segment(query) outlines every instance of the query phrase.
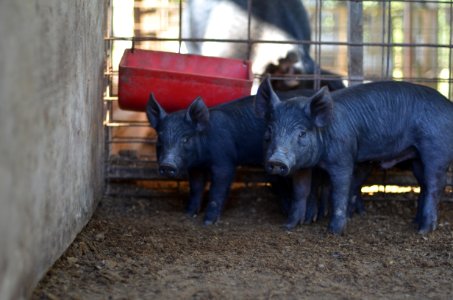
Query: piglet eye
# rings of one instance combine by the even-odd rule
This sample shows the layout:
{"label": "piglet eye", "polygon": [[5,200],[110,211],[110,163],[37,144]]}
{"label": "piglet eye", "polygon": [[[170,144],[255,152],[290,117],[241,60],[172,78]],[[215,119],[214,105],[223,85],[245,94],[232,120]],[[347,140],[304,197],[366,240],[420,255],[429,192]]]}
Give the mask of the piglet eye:
{"label": "piglet eye", "polygon": [[307,131],[301,130],[299,133],[299,138],[301,138],[305,137],[307,133],[305,132]]}
{"label": "piglet eye", "polygon": [[184,144],[188,143],[189,139],[189,137],[184,137],[183,136],[182,141]]}

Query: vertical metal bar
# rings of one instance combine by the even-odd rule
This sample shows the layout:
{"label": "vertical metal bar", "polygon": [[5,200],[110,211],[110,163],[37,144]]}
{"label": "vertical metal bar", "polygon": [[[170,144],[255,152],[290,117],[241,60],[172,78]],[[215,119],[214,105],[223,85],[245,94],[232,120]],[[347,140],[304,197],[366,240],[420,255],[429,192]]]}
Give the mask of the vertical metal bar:
{"label": "vertical metal bar", "polygon": [[[134,37],[141,34],[141,32],[140,34],[141,28],[138,26],[137,25],[141,24],[141,16],[142,18],[141,9],[141,4],[142,0],[134,0],[134,32]],[[134,48],[133,46],[132,48]]]}
{"label": "vertical metal bar", "polygon": [[[311,30],[311,41],[317,40],[316,39],[318,35],[318,4],[319,0],[316,0],[315,2],[314,21],[314,28],[312,25]],[[314,61],[316,62],[317,48],[318,47],[317,44],[310,44],[310,48],[313,52],[314,55],[313,56]]]}
{"label": "vertical metal bar", "polygon": [[182,22],[183,24],[182,17],[183,10],[182,5],[182,0],[180,0],[179,3],[179,24],[178,31],[179,29],[178,36],[178,53],[181,53],[182,39]]}
{"label": "vertical metal bar", "polygon": [[[441,5],[440,5],[436,7],[435,12],[434,9],[429,11],[429,20],[432,25],[436,30],[433,36],[432,38],[431,36],[432,33],[425,34],[425,35],[430,43],[439,44],[440,44],[440,37],[438,33],[440,27],[439,18],[439,12],[441,8]],[[427,58],[424,62],[428,64],[428,67],[431,62],[433,70],[436,70],[437,76],[439,76],[439,59],[440,53],[439,48],[428,49],[429,53]],[[438,87],[439,82],[435,83]],[[435,53],[432,56],[431,53]]]}
{"label": "vertical metal bar", "polygon": [[[247,59],[250,60],[251,56],[252,49],[251,36],[251,24],[252,6],[252,1],[254,0],[248,0],[247,5],[247,47]],[[260,0],[256,0],[258,1]]]}
{"label": "vertical metal bar", "polygon": [[453,75],[453,2],[450,2],[450,56],[448,59],[448,68],[450,71],[448,75],[448,94],[450,99],[453,100],[453,92],[452,88],[453,82],[452,83]]}
{"label": "vertical metal bar", "polygon": [[360,46],[348,46],[348,72],[349,86],[359,84],[363,82],[363,3],[350,1],[348,4],[348,42],[357,44]]}
{"label": "vertical metal bar", "polygon": [[386,48],[384,45],[385,41],[386,29],[386,1],[383,1],[382,4],[382,21],[381,19],[382,25],[382,37],[381,44],[382,42],[381,53],[381,78],[384,78],[385,72],[385,52]]}
{"label": "vertical metal bar", "polygon": [[392,18],[391,12],[392,0],[388,0],[389,4],[388,5],[387,27],[388,28],[387,39],[387,44],[386,63],[386,67],[385,78],[388,79],[391,77],[390,74],[390,65],[391,49],[390,44],[392,40],[392,36],[393,32],[392,27],[392,21],[391,16]]}
{"label": "vertical metal bar", "polygon": [[[404,4],[403,17],[403,21],[404,43],[408,44],[412,44],[413,40],[412,37],[412,3],[408,2]],[[411,47],[403,47],[403,77],[412,77],[413,48]]]}
{"label": "vertical metal bar", "polygon": [[314,89],[316,90],[320,89],[321,85],[321,47],[322,25],[322,0],[321,1],[317,1],[316,9],[317,21],[317,25],[316,40],[318,43],[315,48],[316,50],[315,60],[316,64],[314,71],[315,80],[314,81]]}
{"label": "vertical metal bar", "polygon": [[[320,53],[319,51],[320,45],[317,43],[313,44],[315,45],[311,44],[311,48],[313,49],[314,57],[313,56],[315,67],[314,65],[313,76],[313,87],[316,91],[320,88],[320,84],[319,75],[320,75],[319,68],[319,57]],[[320,37],[320,4],[320,0],[316,0],[315,4],[314,23],[314,28],[312,34],[312,40],[319,43]]]}

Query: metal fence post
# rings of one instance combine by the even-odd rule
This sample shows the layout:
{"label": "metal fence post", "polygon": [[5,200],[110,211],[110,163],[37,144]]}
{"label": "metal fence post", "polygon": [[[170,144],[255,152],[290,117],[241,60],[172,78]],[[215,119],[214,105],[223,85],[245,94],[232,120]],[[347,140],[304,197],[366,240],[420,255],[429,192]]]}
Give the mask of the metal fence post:
{"label": "metal fence post", "polygon": [[362,83],[363,81],[363,12],[363,5],[361,1],[348,1],[348,42],[358,45],[356,46],[348,46],[348,74],[349,86]]}

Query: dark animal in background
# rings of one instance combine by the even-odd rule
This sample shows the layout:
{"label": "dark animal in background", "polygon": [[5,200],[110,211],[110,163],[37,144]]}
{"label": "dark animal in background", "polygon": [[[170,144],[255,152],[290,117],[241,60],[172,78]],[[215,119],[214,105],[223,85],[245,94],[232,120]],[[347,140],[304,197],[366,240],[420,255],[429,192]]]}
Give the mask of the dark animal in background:
{"label": "dark animal in background", "polygon": [[[254,112],[254,96],[250,96],[208,109],[201,98],[197,98],[188,109],[168,114],[164,111],[155,98],[151,95],[146,108],[147,117],[152,127],[156,129],[158,136],[156,148],[161,175],[175,178],[185,176],[189,176],[190,193],[187,211],[190,215],[195,215],[199,212],[206,183],[210,179],[209,200],[204,219],[204,224],[211,224],[217,221],[221,213],[238,165],[258,166],[262,167],[264,159],[262,138],[265,130],[264,120],[256,116]],[[311,90],[298,92],[312,95]],[[292,93],[288,92],[281,97],[291,97]]]}
{"label": "dark animal in background", "polygon": [[[354,86],[331,93],[325,87],[312,97],[300,97],[282,102],[272,89],[268,79],[261,84],[256,97],[256,111],[262,116],[266,116],[268,127],[266,132],[267,148],[265,155],[265,168],[269,173],[295,177],[301,186],[307,186],[308,176],[307,168],[318,166],[326,170],[329,174],[332,186],[332,212],[328,230],[339,235],[343,232],[347,221],[347,205],[350,194],[355,164],[366,161],[379,161],[390,162],[395,159],[399,160],[414,148],[418,156],[418,174],[421,191],[416,221],[420,233],[428,233],[436,228],[438,216],[438,201],[446,182],[446,171],[453,158],[453,104],[437,91],[431,88],[405,82],[377,82]],[[298,202],[303,211],[305,198],[299,198]]]}
{"label": "dark animal in background", "polygon": [[[188,0],[183,19],[183,38],[200,38],[248,40],[248,0]],[[258,40],[292,40],[296,39],[311,40],[311,35],[309,18],[304,6],[300,0],[287,0],[278,2],[267,0],[252,0],[251,6],[251,38]],[[190,53],[228,57],[242,59],[247,59],[249,52],[247,43],[203,42],[186,42],[187,47]],[[280,54],[284,54],[289,50],[294,49],[294,46],[264,45],[255,45],[251,51],[250,57],[252,61],[263,66],[275,58],[281,48]],[[309,43],[301,46],[302,58],[308,65],[313,63],[309,55]],[[269,59],[269,51],[259,51],[261,46],[274,50],[270,53],[274,56]],[[262,67],[258,73],[262,73]]]}
{"label": "dark animal in background", "polygon": [[[305,74],[298,64],[300,60],[298,53],[290,50],[284,58],[280,58],[277,65],[270,63],[265,68],[262,78],[271,77],[271,83],[274,90],[283,91],[298,89],[306,89],[315,90],[315,79],[298,79],[294,76]],[[320,87],[327,86],[331,92],[333,91],[345,88],[340,76],[331,72],[324,70],[319,70],[319,74],[321,78],[319,84]]]}
{"label": "dark animal in background", "polygon": [[[248,0],[188,0],[183,14],[183,38],[237,40],[247,41],[249,37],[248,32]],[[291,68],[305,74],[314,74],[317,66],[310,55],[310,44],[295,45],[289,44],[253,43],[250,49],[248,43],[228,42],[185,42],[188,53],[244,59],[249,59],[253,62],[252,71],[256,74],[264,74],[267,65],[267,73],[273,74],[275,72],[268,72],[272,63],[283,57],[292,57]],[[300,40],[311,41],[310,20],[302,0],[287,0],[283,1],[267,0],[251,0],[251,22],[250,39],[257,40],[287,41]],[[297,87],[291,84],[291,88],[313,89],[313,80],[304,80]],[[336,89],[344,87],[342,80],[325,80],[331,89]],[[327,71],[320,70],[321,74],[333,74]],[[284,64],[281,59],[279,64]]]}

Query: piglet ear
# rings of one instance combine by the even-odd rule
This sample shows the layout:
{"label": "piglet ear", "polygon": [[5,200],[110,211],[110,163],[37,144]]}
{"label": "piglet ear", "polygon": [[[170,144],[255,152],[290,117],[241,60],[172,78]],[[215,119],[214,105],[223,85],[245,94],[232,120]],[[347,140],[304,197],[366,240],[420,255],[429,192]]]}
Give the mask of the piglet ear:
{"label": "piglet ear", "polygon": [[327,87],[323,86],[317,93],[311,97],[310,103],[305,107],[305,111],[307,115],[312,119],[312,121],[316,127],[324,127],[329,124],[332,118],[333,104],[333,100],[329,91]]}
{"label": "piglet ear", "polygon": [[167,114],[165,110],[159,105],[152,92],[149,97],[149,99],[146,106],[146,114],[149,122],[154,129],[158,129],[157,128],[160,122]]}
{"label": "piglet ear", "polygon": [[281,101],[274,91],[271,84],[270,77],[271,76],[267,76],[264,81],[260,84],[255,97],[255,102],[254,104],[255,108],[255,112],[257,116],[262,118],[267,117]]}
{"label": "piglet ear", "polygon": [[208,128],[209,122],[209,110],[201,97],[197,97],[192,103],[187,110],[186,115],[186,120],[193,123],[198,131],[203,131]]}

